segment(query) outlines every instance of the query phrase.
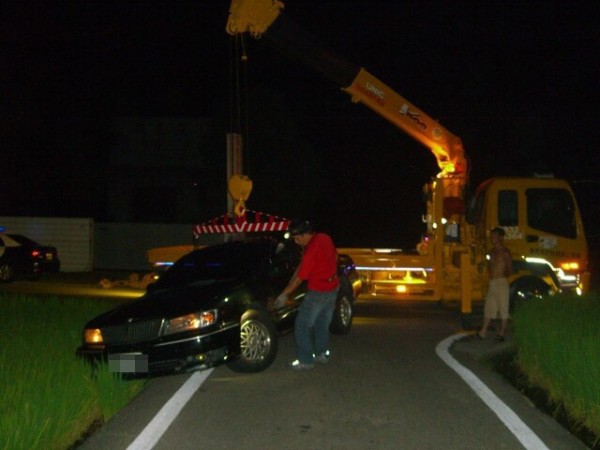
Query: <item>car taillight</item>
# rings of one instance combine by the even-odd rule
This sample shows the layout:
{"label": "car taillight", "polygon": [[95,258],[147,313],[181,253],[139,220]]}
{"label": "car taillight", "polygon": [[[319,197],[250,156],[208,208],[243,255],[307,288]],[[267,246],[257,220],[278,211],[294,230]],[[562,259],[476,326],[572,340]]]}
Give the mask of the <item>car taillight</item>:
{"label": "car taillight", "polygon": [[32,257],[36,258],[40,256],[40,252],[37,250],[32,250],[31,254],[32,256]]}

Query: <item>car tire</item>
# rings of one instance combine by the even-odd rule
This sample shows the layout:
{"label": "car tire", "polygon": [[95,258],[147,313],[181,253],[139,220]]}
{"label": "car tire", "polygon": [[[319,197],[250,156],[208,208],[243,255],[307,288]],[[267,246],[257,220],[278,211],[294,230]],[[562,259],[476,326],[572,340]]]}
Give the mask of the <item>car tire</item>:
{"label": "car tire", "polygon": [[337,335],[344,335],[349,333],[352,325],[353,315],[353,306],[354,300],[351,292],[345,289],[339,291],[334,312],[330,326],[330,332]]}
{"label": "car tire", "polygon": [[13,266],[6,262],[2,262],[4,263],[0,263],[0,282],[5,283],[11,282],[15,280],[16,276],[15,270]]}
{"label": "car tire", "polygon": [[513,311],[522,304],[534,298],[540,298],[548,295],[550,288],[544,281],[536,277],[530,276],[526,276],[515,281],[510,287],[510,310]]}
{"label": "car tire", "polygon": [[240,326],[240,353],[237,358],[228,363],[228,367],[237,372],[249,373],[262,371],[269,367],[273,362],[277,354],[278,346],[277,332],[274,324],[268,315],[259,311],[251,311],[243,316]]}

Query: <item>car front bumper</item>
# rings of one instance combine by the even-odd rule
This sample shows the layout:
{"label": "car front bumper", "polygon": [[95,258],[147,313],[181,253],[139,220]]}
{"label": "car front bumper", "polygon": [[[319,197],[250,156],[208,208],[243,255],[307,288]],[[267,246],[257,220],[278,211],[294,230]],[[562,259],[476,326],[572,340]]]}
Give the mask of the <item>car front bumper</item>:
{"label": "car front bumper", "polygon": [[127,344],[96,346],[92,346],[85,344],[77,349],[76,355],[96,367],[100,363],[107,363],[110,371],[138,375],[176,373],[187,372],[217,366],[239,355],[239,324],[235,324],[205,334],[166,341],[141,342],[134,344]]}

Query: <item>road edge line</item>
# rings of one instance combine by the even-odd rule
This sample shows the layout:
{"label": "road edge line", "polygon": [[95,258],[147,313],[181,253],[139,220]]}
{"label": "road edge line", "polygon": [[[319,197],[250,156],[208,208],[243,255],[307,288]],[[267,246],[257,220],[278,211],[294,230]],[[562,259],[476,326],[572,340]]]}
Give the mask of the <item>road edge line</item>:
{"label": "road edge line", "polygon": [[467,335],[467,333],[460,333],[450,336],[439,343],[436,347],[436,353],[449,367],[457,373],[476,394],[496,415],[527,450],[549,450],[547,446],[541,440],[521,419],[515,412],[511,409],[486,385],[471,371],[462,365],[454,358],[450,355],[449,348],[456,341]]}
{"label": "road edge line", "polygon": [[136,438],[127,448],[127,450],[147,450],[153,448],[190,399],[213,371],[213,368],[202,371],[194,372],[178,390],[163,406],[154,417]]}

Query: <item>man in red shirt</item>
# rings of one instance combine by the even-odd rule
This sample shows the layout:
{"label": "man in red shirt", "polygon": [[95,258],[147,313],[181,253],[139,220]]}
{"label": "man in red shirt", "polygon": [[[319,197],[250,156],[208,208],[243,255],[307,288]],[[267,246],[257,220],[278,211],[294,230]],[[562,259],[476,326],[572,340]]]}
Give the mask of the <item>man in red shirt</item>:
{"label": "man in red shirt", "polygon": [[304,253],[298,269],[278,299],[278,303],[285,302],[303,281],[307,281],[307,291],[301,304],[295,322],[295,335],[298,359],[289,364],[293,370],[309,369],[314,367],[314,362],[327,363],[329,358],[329,328],[333,314],[339,286],[339,280],[337,274],[337,251],[332,240],[327,234],[314,232],[309,221],[293,221],[289,226],[290,233],[296,243],[304,248]]}

